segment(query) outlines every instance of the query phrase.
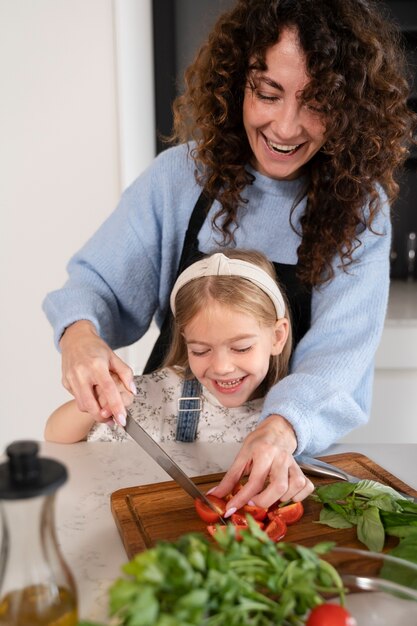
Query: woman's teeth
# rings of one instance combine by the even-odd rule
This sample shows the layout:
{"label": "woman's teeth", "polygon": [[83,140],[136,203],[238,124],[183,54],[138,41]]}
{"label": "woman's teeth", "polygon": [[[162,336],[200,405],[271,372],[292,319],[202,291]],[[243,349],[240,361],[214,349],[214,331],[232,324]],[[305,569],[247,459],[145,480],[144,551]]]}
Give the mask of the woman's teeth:
{"label": "woman's teeth", "polygon": [[216,381],[219,386],[225,388],[231,388],[239,385],[240,383],[243,379],[243,377],[241,378],[225,381],[220,381],[218,380]]}
{"label": "woman's teeth", "polygon": [[285,154],[288,154],[298,149],[301,144],[295,145],[290,145],[276,144],[271,141],[267,138],[267,143],[268,145],[273,151]]}

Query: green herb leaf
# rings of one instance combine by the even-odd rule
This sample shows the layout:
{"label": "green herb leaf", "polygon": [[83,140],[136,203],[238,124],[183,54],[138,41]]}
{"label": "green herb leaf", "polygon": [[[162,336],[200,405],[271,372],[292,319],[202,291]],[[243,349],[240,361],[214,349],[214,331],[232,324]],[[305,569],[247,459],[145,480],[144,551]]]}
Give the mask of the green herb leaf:
{"label": "green herb leaf", "polygon": [[385,531],[380,516],[378,508],[371,506],[369,508],[365,509],[362,516],[358,519],[357,530],[358,539],[368,547],[372,551],[379,552],[383,550],[385,539]]}
{"label": "green herb leaf", "polygon": [[353,524],[347,520],[345,516],[338,512],[326,507],[323,507],[320,512],[320,517],[318,523],[324,524],[336,529],[349,528],[353,526]]}
{"label": "green herb leaf", "polygon": [[343,481],[332,483],[321,486],[316,488],[314,493],[317,495],[321,502],[325,503],[335,501],[343,501],[348,496],[355,490],[356,484]]}

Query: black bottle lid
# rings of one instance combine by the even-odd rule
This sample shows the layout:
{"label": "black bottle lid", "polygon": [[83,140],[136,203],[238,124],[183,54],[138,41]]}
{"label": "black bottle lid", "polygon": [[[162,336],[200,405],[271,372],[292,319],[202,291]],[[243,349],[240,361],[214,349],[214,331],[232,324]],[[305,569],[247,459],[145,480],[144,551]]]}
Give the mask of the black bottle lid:
{"label": "black bottle lid", "polygon": [[0,465],[0,499],[9,500],[29,498],[52,493],[67,480],[67,470],[63,464],[53,459],[38,457],[39,447],[37,441],[20,440],[10,444],[6,449],[8,460]]}

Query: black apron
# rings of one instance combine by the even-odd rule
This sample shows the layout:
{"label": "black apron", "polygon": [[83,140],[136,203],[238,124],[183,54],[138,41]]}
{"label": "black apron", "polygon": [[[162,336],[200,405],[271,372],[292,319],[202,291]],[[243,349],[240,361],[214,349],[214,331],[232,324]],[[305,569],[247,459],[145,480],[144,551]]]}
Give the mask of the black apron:
{"label": "black apron", "polygon": [[[291,265],[273,262],[280,285],[286,296],[291,313],[292,321],[293,349],[308,330],[311,322],[311,299],[312,289],[301,283],[297,276],[297,265]],[[198,235],[210,209],[213,199],[203,190],[198,199],[191,215],[185,237],[177,274],[177,278],[189,265],[206,256],[198,250]],[[170,346],[171,341],[173,318],[171,310],[168,308],[160,333],[144,369],[143,373],[148,374],[160,368]]]}

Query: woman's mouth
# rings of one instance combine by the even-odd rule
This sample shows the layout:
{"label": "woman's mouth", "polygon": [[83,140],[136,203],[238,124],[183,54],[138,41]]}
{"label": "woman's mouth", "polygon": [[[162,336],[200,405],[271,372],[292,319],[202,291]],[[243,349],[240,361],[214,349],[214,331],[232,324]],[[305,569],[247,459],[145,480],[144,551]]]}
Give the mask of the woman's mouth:
{"label": "woman's mouth", "polygon": [[282,144],[275,143],[270,140],[265,138],[266,143],[269,149],[278,154],[285,155],[291,155],[296,153],[303,144],[292,145]]}

